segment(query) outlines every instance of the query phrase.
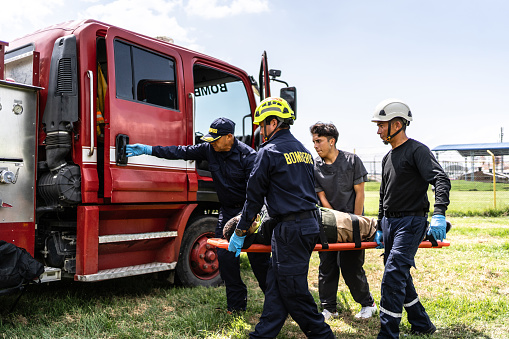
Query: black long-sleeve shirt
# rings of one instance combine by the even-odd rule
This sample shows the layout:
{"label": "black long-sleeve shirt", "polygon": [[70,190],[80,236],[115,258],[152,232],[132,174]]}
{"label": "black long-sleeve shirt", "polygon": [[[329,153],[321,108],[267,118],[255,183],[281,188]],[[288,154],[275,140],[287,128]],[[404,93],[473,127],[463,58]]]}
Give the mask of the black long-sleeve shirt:
{"label": "black long-sleeve shirt", "polygon": [[383,217],[384,212],[428,212],[430,206],[427,195],[428,185],[431,184],[435,186],[435,195],[434,214],[438,214],[445,215],[449,201],[449,192],[451,187],[450,180],[436,159],[427,146],[413,139],[408,140],[385,155],[382,162],[382,180],[380,188],[379,219]]}

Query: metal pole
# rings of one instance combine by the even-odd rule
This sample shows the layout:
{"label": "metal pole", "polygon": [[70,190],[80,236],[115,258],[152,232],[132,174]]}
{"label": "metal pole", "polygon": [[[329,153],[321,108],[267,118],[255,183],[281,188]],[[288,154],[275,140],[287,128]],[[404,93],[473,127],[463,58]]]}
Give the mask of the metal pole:
{"label": "metal pole", "polygon": [[494,209],[496,209],[496,178],[495,169],[496,165],[495,162],[495,157],[493,153],[489,150],[486,151],[492,156],[493,166],[493,184],[494,202]]}
{"label": "metal pole", "polygon": [[471,170],[471,181],[474,182],[475,180],[474,171],[475,173],[475,168],[474,164],[475,160],[475,156],[473,152],[471,152],[472,160],[471,167],[472,165]]}

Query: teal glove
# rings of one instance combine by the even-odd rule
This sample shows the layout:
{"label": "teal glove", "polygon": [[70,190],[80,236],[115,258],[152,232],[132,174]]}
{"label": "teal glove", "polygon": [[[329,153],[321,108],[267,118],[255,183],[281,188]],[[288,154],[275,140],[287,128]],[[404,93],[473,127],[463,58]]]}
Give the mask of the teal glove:
{"label": "teal glove", "polygon": [[384,248],[383,239],[383,232],[379,230],[377,230],[374,239],[378,246],[377,245],[376,249],[382,249]]}
{"label": "teal glove", "polygon": [[446,221],[445,216],[436,214],[432,216],[430,224],[430,227],[427,234],[429,235],[433,235],[434,238],[438,241],[443,241],[446,237]]}
{"label": "teal glove", "polygon": [[237,236],[234,232],[231,237],[229,242],[228,251],[234,252],[236,257],[240,255],[242,247],[244,243],[246,236]]}
{"label": "teal glove", "polygon": [[151,155],[152,153],[152,146],[141,144],[131,144],[126,146],[126,151],[127,157],[143,155],[144,154]]}

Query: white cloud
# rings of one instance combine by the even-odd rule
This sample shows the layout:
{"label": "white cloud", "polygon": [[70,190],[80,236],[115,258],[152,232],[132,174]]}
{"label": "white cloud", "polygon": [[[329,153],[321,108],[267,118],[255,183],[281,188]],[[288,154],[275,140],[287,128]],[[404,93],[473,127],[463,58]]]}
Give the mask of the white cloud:
{"label": "white cloud", "polygon": [[53,14],[55,10],[56,10],[64,5],[64,0],[47,0],[43,2],[36,0],[18,0],[16,1],[2,1],[2,18],[0,21],[0,39],[8,41],[26,34],[37,29],[43,28],[47,26],[47,18]]}
{"label": "white cloud", "polygon": [[64,0],[47,0],[43,2],[36,0],[20,0],[16,1],[6,1],[2,6],[2,12],[7,14],[0,21],[0,40],[7,41],[23,36],[28,33],[62,22],[78,19],[94,19],[152,37],[159,36],[166,36],[172,38],[176,44],[198,51],[205,52],[205,47],[197,44],[196,27],[189,25],[189,17],[197,17],[216,19],[255,13],[261,13],[269,10],[268,0],[145,0],[141,2],[137,0],[84,0],[74,1],[69,8],[69,2]]}
{"label": "white cloud", "polygon": [[195,44],[195,40],[189,37],[189,31],[194,30],[191,28],[183,28],[177,21],[177,12],[182,6],[182,0],[144,0],[141,7],[139,0],[117,0],[106,4],[100,4],[94,5],[88,8],[79,15],[83,18],[93,18],[106,23],[110,24],[152,37],[161,36],[166,36],[172,38],[176,44],[196,50],[204,49],[200,46]]}
{"label": "white cloud", "polygon": [[229,1],[221,0],[189,0],[185,11],[190,15],[194,15],[210,19],[210,18],[214,18],[214,19],[248,13],[259,13],[269,11],[268,0],[233,0]]}

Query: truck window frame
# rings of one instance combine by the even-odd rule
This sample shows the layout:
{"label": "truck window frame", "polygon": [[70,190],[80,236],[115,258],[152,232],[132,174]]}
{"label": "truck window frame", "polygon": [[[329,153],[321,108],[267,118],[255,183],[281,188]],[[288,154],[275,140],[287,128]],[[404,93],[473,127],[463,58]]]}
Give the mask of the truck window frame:
{"label": "truck window frame", "polygon": [[[173,57],[118,39],[114,39],[115,78],[116,82],[115,94],[117,99],[126,100],[176,111],[179,111],[179,105],[177,83],[176,61]],[[166,69],[160,66],[167,62],[169,64],[168,72],[162,72]],[[150,74],[150,78],[143,78],[143,73]],[[153,58],[148,62],[144,62],[147,58],[145,57]],[[169,78],[164,78],[162,75],[169,76]]]}

